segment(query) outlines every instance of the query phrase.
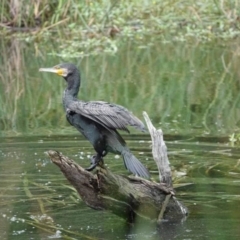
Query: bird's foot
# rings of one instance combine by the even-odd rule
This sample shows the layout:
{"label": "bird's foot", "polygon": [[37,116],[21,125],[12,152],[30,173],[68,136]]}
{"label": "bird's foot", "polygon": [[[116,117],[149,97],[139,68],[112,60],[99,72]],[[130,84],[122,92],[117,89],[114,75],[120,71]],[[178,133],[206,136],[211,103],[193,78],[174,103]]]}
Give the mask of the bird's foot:
{"label": "bird's foot", "polygon": [[95,155],[90,158],[91,165],[89,167],[85,168],[87,171],[91,171],[96,168],[97,164],[98,165],[102,166],[103,165],[103,161],[102,157],[98,155]]}

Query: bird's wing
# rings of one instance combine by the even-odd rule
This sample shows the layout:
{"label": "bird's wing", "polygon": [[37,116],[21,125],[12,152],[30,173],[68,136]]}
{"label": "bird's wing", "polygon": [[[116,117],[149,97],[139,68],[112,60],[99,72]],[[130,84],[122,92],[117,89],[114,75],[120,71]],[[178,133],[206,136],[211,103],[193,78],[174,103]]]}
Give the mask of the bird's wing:
{"label": "bird's wing", "polygon": [[116,129],[123,130],[129,132],[129,131],[126,126],[132,126],[142,131],[146,131],[144,125],[141,121],[125,108],[121,106],[101,101],[95,101],[85,102],[79,101],[75,101],[73,102],[67,106],[67,111],[74,112],[92,120],[108,128],[112,129]]}

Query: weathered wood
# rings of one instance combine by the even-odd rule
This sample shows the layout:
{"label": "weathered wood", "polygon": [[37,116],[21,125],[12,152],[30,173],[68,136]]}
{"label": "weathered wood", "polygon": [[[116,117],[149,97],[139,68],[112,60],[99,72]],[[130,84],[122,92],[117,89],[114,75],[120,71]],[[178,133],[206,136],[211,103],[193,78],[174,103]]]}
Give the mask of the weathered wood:
{"label": "weathered wood", "polygon": [[144,114],[153,142],[153,153],[154,159],[158,167],[160,173],[160,183],[153,182],[148,180],[137,177],[128,177],[115,174],[101,166],[95,173],[87,171],[72,160],[60,153],[56,151],[51,150],[47,152],[52,162],[58,166],[68,180],[76,189],[84,202],[90,207],[94,209],[111,211],[115,214],[128,220],[129,221],[133,221],[135,216],[139,216],[159,223],[163,220],[179,220],[185,217],[187,213],[186,207],[179,202],[174,195],[174,191],[172,185],[171,175],[165,143],[164,143],[161,130],[156,131],[146,113]]}
{"label": "weathered wood", "polygon": [[172,186],[172,181],[170,164],[168,158],[166,145],[163,139],[163,133],[161,129],[156,130],[156,128],[152,125],[151,121],[146,112],[143,112],[143,115],[149,130],[150,136],[151,134],[152,144],[152,153],[154,161],[155,161],[158,168],[159,174],[160,183],[164,183],[168,186]]}
{"label": "weathered wood", "polygon": [[72,160],[60,153],[59,152],[51,150],[47,152],[53,163],[57,165],[71,184],[75,187],[84,202],[92,208],[99,210],[109,210],[118,215],[125,218],[130,218],[136,214],[142,217],[157,221],[158,217],[166,197],[170,196],[168,204],[162,216],[165,219],[171,219],[182,218],[183,214],[180,206],[184,207],[178,202],[174,196],[173,189],[168,187],[164,184],[161,184],[136,177],[126,177],[114,174],[107,169],[101,168],[95,174],[87,171]]}

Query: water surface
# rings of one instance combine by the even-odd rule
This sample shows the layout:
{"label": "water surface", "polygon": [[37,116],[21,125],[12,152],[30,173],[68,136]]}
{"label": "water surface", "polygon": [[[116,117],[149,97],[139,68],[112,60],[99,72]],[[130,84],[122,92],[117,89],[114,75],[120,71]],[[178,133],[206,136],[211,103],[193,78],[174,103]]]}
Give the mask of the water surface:
{"label": "water surface", "polygon": [[[164,231],[157,231],[152,224],[147,225],[140,222],[134,226],[129,226],[120,218],[110,213],[90,209],[78,198],[77,194],[69,185],[62,174],[54,164],[53,165],[43,151],[50,149],[61,150],[62,152],[75,160],[83,166],[87,166],[89,162],[88,157],[92,150],[88,142],[78,136],[70,135],[64,136],[46,137],[42,136],[36,137],[25,137],[1,139],[0,185],[1,193],[0,209],[1,215],[1,239],[44,239],[56,234],[60,236],[66,235],[77,238],[84,239],[88,236],[105,239],[112,239],[116,237],[120,239],[157,239],[162,236],[174,236],[178,239],[237,239],[239,235],[240,216],[237,210],[239,203],[239,185],[240,181],[239,156],[240,151],[221,144],[203,143],[181,140],[168,142],[171,163],[175,174],[175,183],[190,183],[184,187],[177,188],[177,196],[189,209],[189,217],[179,225],[164,226]],[[134,139],[127,140],[135,155],[145,164],[149,167],[153,177],[157,180],[156,167],[152,163],[148,137],[138,139],[135,135]],[[109,155],[106,161],[111,170],[123,174],[128,174],[123,166],[122,161],[113,155]],[[181,172],[188,173],[184,178],[178,176]]]}
{"label": "water surface", "polygon": [[[78,239],[239,239],[240,212],[238,210],[240,200],[239,191],[240,178],[239,147],[230,147],[228,136],[239,129],[239,58],[237,42],[200,44],[194,43],[163,43],[153,39],[143,46],[136,45],[134,41],[122,41],[116,55],[105,54],[77,59],[62,58],[50,53],[61,51],[57,40],[42,43],[12,40],[1,40],[0,89],[0,203],[0,239],[41,239],[70,237]],[[60,151],[77,161],[83,166],[88,166],[89,162],[88,158],[93,152],[92,146],[67,124],[61,105],[61,94],[65,86],[64,81],[57,76],[37,72],[39,68],[52,66],[63,61],[74,61],[82,70],[82,88],[79,97],[84,100],[103,100],[117,103],[127,107],[142,119],[142,111],[147,111],[155,126],[163,129],[167,143],[178,198],[188,207],[190,213],[187,219],[179,224],[164,224],[160,230],[153,225],[137,221],[134,226],[129,225],[122,219],[110,213],[92,210],[84,204],[56,166],[52,164],[44,152],[51,149]],[[149,169],[153,178],[158,181],[155,165],[151,157],[150,139],[148,134],[142,135],[133,130],[134,135],[124,136],[133,152]],[[121,159],[109,153],[105,161],[110,169],[116,173],[127,174]]]}

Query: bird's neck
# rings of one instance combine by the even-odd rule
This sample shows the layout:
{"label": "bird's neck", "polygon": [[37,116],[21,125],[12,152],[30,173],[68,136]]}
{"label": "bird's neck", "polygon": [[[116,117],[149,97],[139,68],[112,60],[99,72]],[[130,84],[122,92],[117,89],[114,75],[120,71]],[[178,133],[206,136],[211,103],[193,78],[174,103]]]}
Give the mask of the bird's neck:
{"label": "bird's neck", "polygon": [[67,108],[68,104],[69,104],[77,99],[78,91],[79,93],[80,83],[80,76],[79,72],[77,73],[69,76],[67,77],[69,78],[65,79],[67,83],[67,87],[64,92],[63,97],[63,102],[64,108]]}

